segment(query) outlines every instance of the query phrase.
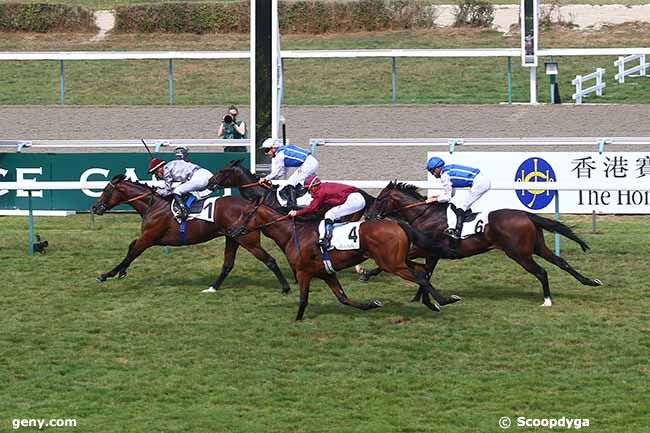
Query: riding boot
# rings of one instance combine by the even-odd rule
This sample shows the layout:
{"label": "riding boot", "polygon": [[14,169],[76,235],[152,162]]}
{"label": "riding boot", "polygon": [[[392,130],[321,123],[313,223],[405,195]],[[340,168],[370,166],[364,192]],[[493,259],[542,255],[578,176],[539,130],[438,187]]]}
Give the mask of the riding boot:
{"label": "riding boot", "polygon": [[297,210],[298,206],[297,205],[297,192],[296,187],[291,185],[287,185],[286,187],[288,190],[287,208],[290,210]]}
{"label": "riding boot", "polygon": [[181,219],[185,219],[188,217],[189,213],[189,209],[186,207],[182,197],[180,194],[173,194],[174,199],[176,202],[178,206],[179,210],[179,216]]}
{"label": "riding boot", "polygon": [[333,221],[330,219],[324,219],[324,234],[323,238],[319,239],[319,244],[323,251],[328,251],[330,247],[333,231]]}
{"label": "riding boot", "polygon": [[467,212],[460,208],[456,208],[456,214],[457,218],[455,230],[455,236],[453,236],[457,239],[461,238],[463,224],[466,213]]}

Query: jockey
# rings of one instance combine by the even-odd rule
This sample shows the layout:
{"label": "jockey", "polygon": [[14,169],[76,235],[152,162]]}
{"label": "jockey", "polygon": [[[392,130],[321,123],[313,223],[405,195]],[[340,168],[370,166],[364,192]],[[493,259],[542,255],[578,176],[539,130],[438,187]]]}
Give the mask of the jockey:
{"label": "jockey", "polygon": [[271,172],[265,177],[259,180],[260,185],[266,183],[272,180],[284,176],[290,167],[298,167],[288,179],[288,185],[284,188],[288,188],[289,196],[287,207],[291,209],[297,209],[296,197],[297,193],[296,188],[297,185],[304,182],[307,177],[316,173],[319,165],[317,160],[312,156],[310,151],[298,147],[293,145],[283,145],[277,140],[270,138],[263,142],[262,146],[267,156],[272,158]]}
{"label": "jockey", "polygon": [[426,168],[430,173],[441,181],[443,192],[438,196],[429,197],[426,201],[428,203],[439,202],[444,203],[449,202],[455,193],[455,188],[462,187],[470,187],[469,193],[464,202],[456,208],[457,221],[455,229],[448,232],[453,238],[460,239],[464,218],[471,213],[471,205],[475,202],[490,189],[491,184],[490,179],[483,174],[481,174],[479,169],[456,164],[445,165],[445,162],[441,158],[433,157],[428,160]]}
{"label": "jockey", "polygon": [[361,210],[367,205],[364,197],[356,187],[338,183],[330,182],[321,183],[320,179],[316,175],[311,175],[305,181],[304,185],[313,198],[310,204],[306,208],[299,210],[293,210],[289,212],[289,216],[297,216],[325,211],[324,218],[325,232],[323,238],[319,240],[319,244],[325,252],[329,249],[332,236],[334,222],[344,217],[355,213]]}
{"label": "jockey", "polygon": [[[211,172],[195,164],[181,159],[177,159],[167,162],[158,158],[153,158],[149,165],[149,173],[153,174],[156,178],[165,182],[165,186],[156,188],[158,193],[162,196],[174,195],[173,196],[180,209],[180,216],[183,220],[189,215],[189,211],[182,199],[182,195],[194,191],[200,191],[206,189],[208,182],[212,175]],[[173,187],[172,184],[180,181],[180,185]]]}

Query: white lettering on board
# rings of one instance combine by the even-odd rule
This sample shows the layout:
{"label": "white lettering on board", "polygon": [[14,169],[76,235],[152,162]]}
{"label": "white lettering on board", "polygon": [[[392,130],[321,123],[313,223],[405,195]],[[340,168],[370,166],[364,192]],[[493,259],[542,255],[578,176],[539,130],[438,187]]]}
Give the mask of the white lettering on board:
{"label": "white lettering on board", "polygon": [[[5,169],[0,168],[0,175],[1,177],[5,177],[7,173],[9,172]],[[10,191],[6,190],[0,190],[0,196],[7,194]]]}
{"label": "white lettering on board", "polygon": [[[80,178],[80,182],[89,182],[88,178],[92,175],[98,174],[103,176],[104,178],[108,178],[109,170],[105,169],[97,168],[86,169],[81,175]],[[82,192],[86,195],[90,197],[101,197],[102,191],[97,192],[90,189],[82,189]]]}
{"label": "white lettering on board", "polygon": [[[36,178],[25,178],[24,176],[27,174],[33,174],[42,175],[42,167],[37,168],[16,168],[16,178],[17,182],[30,181],[36,181]],[[17,190],[16,197],[28,197],[28,192],[24,190]],[[32,197],[43,197],[43,193],[42,189],[37,191],[32,191]]]}

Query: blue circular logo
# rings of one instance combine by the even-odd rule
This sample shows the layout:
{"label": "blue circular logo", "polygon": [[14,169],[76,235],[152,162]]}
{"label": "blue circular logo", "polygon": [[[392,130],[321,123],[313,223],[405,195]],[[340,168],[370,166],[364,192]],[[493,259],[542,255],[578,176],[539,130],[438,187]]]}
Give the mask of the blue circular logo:
{"label": "blue circular logo", "polygon": [[[552,167],[548,162],[541,158],[534,157],[526,160],[519,166],[515,175],[515,182],[556,182],[556,176]],[[520,202],[529,209],[536,210],[542,209],[552,202],[555,197],[556,191],[548,190],[516,190],[515,192]]]}

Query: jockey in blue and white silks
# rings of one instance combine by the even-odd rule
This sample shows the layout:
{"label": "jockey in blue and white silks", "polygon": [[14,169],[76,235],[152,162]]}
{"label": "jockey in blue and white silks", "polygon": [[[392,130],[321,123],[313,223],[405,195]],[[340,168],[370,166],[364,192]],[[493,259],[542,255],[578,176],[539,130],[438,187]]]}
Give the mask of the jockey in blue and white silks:
{"label": "jockey in blue and white silks", "polygon": [[305,179],[311,175],[315,175],[319,165],[318,161],[312,156],[310,151],[293,145],[281,145],[280,140],[266,139],[262,146],[266,154],[272,158],[271,171],[266,177],[260,179],[260,183],[266,183],[274,179],[284,176],[290,167],[296,167],[296,169],[288,179],[289,197],[287,205],[289,209],[296,209],[296,185],[304,183]]}
{"label": "jockey in blue and white silks", "polygon": [[434,176],[440,179],[443,191],[440,195],[431,197],[427,199],[427,203],[438,202],[449,202],[455,194],[455,188],[466,187],[470,187],[469,193],[463,203],[457,204],[457,222],[455,230],[451,235],[459,239],[465,215],[470,213],[472,204],[474,203],[491,188],[490,178],[481,173],[479,169],[456,164],[452,164],[446,165],[442,159],[437,157],[431,157],[427,163],[427,170]]}

